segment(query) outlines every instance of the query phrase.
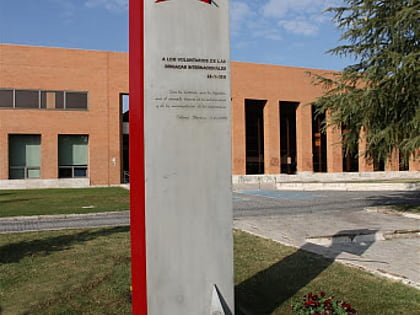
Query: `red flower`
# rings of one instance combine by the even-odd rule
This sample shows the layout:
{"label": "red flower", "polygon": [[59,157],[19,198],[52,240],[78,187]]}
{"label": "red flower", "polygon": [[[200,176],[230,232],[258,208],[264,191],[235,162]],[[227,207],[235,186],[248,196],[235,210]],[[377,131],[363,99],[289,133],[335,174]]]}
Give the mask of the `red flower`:
{"label": "red flower", "polygon": [[343,307],[346,309],[351,309],[351,305],[344,302],[342,302],[341,305]]}
{"label": "red flower", "polygon": [[304,312],[305,314],[318,315],[333,315],[338,311],[343,314],[354,315],[359,314],[353,309],[351,305],[343,301],[334,302],[334,296],[326,297],[326,292],[320,291],[318,295],[311,292],[305,295],[302,302],[297,302],[294,306],[293,304],[292,310],[300,312]]}

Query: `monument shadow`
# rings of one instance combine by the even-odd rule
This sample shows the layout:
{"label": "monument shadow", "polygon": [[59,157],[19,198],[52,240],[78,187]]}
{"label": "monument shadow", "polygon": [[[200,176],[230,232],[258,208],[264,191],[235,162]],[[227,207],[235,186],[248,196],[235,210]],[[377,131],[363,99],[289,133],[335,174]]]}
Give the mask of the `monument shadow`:
{"label": "monument shadow", "polygon": [[0,263],[4,264],[9,263],[15,263],[28,256],[47,256],[54,252],[62,251],[71,248],[72,245],[83,243],[97,238],[111,235],[115,233],[126,232],[130,231],[128,226],[121,227],[105,228],[95,231],[83,231],[77,234],[63,235],[27,241],[23,241],[9,244],[0,247]]}
{"label": "monument shadow", "polygon": [[[330,246],[322,246],[312,243],[306,243],[294,253],[288,256],[264,270],[259,272],[250,278],[235,286],[235,314],[240,315],[267,315],[272,314],[275,310],[292,297],[331,265],[338,256],[343,252],[347,252],[360,257],[375,241],[375,235],[378,230],[364,230],[344,230],[337,233],[332,237],[332,241]],[[314,251],[323,253],[329,257],[326,257],[313,253]]]}

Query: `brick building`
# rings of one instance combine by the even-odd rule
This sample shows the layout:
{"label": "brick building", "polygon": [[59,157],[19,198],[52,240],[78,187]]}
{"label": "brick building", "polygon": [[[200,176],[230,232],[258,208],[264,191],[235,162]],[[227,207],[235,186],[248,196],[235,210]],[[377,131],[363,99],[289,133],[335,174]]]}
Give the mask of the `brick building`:
{"label": "brick building", "polygon": [[[5,188],[17,182],[30,182],[39,187],[45,186],[92,185],[111,185],[120,183],[128,180],[128,53],[8,45],[0,45],[0,182]],[[308,69],[279,66],[232,62],[231,66],[232,92],[232,152],[233,174],[270,174],[310,172],[367,172],[378,171],[420,170],[420,161],[411,160],[408,168],[399,164],[398,154],[381,165],[371,165],[355,154],[344,157],[339,143],[340,131],[330,128],[325,135],[320,133],[319,118],[314,118],[312,108],[308,104],[321,94],[320,88],[312,85],[307,73]],[[363,151],[363,143],[359,143],[359,149]],[[319,70],[309,70],[318,73],[326,72]]]}

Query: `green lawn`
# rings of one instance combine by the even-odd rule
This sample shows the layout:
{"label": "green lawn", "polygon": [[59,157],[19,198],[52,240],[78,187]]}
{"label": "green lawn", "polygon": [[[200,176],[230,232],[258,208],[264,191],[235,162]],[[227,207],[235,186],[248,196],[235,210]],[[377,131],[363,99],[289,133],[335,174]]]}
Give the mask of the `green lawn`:
{"label": "green lawn", "polygon": [[403,205],[391,206],[391,209],[398,211],[405,212],[409,213],[420,214],[420,204],[416,204],[418,205]]}
{"label": "green lawn", "polygon": [[113,228],[38,232],[0,235],[0,304],[3,309],[0,314],[129,314],[131,309],[129,298],[129,266],[130,260],[128,227],[117,227]]}
{"label": "green lawn", "polygon": [[119,187],[107,187],[105,188],[62,189],[13,190],[0,190],[0,217],[13,216],[21,216],[36,215],[53,214],[90,213],[95,212],[110,211],[129,210],[129,191]]}
{"label": "green lawn", "polygon": [[[0,235],[0,314],[131,314],[131,309],[129,293],[130,275],[129,231],[127,227],[6,234]],[[324,291],[351,304],[362,314],[417,314],[420,307],[420,291],[401,284],[378,278],[368,273],[334,263],[320,256],[291,248],[235,230],[234,234],[235,248],[235,274],[237,315],[242,315],[241,310],[245,310],[249,314],[291,314],[288,304],[310,291]]]}

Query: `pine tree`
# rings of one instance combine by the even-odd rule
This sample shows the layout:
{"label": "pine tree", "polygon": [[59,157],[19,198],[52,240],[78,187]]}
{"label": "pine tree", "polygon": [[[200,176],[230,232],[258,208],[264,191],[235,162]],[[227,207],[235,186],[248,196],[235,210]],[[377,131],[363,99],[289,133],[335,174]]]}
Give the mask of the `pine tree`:
{"label": "pine tree", "polygon": [[332,54],[352,57],[355,63],[346,67],[342,72],[323,76],[314,76],[314,82],[323,86],[326,92],[313,105],[318,113],[329,112],[330,118],[326,125],[334,125],[345,130],[343,134],[343,147],[348,151],[356,150],[361,134],[366,138],[367,144],[365,156],[376,161],[385,161],[396,148],[406,163],[411,154],[417,155],[420,147],[420,57],[419,42],[420,20],[420,0],[343,0],[345,5],[326,10],[333,13],[333,20],[342,32],[341,40],[349,44],[339,46],[327,52]]}

